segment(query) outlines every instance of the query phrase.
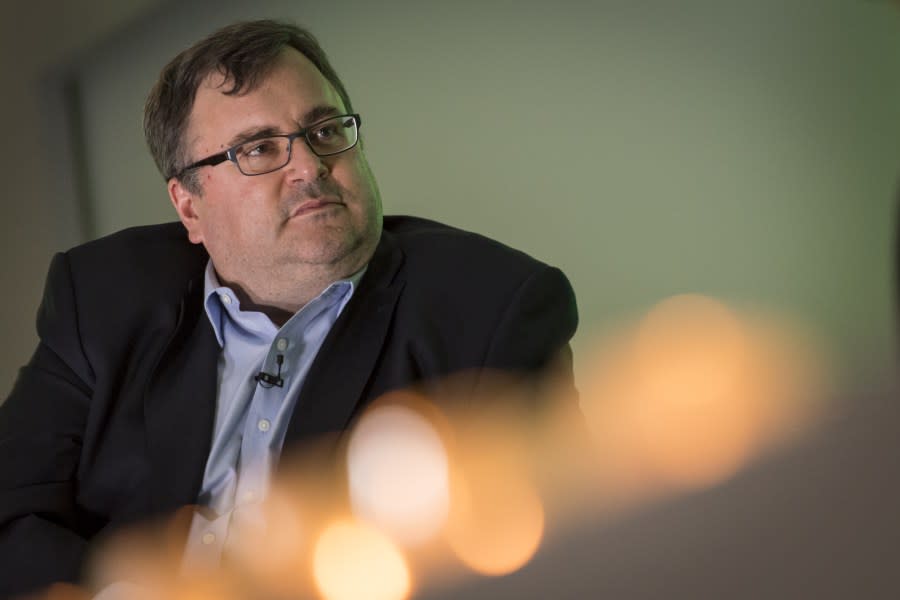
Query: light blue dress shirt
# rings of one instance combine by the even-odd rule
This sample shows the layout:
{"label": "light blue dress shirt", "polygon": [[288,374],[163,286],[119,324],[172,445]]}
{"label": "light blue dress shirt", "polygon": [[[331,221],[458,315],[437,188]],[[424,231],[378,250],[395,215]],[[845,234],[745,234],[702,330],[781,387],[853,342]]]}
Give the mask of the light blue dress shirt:
{"label": "light blue dress shirt", "polygon": [[[219,562],[223,549],[238,543],[240,531],[256,531],[265,526],[259,508],[268,491],[271,477],[279,457],[290,418],[306,375],[325,338],[352,295],[366,268],[346,279],[334,282],[296,313],[280,329],[262,312],[240,310],[239,299],[230,288],[220,285],[210,260],[206,268],[204,294],[206,312],[222,350],[218,362],[218,385],[213,439],[197,503],[209,509],[195,513],[189,534],[183,564],[186,568],[211,567]],[[284,385],[270,385],[253,379],[261,371],[280,377]]]}

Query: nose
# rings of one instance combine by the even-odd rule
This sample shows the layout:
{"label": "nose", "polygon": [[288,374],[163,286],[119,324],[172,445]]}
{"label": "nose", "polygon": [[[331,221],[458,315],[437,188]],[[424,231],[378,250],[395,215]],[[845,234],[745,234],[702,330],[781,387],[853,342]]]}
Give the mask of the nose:
{"label": "nose", "polygon": [[310,182],[325,177],[329,171],[328,166],[323,162],[322,158],[316,155],[308,145],[305,139],[301,136],[292,141],[291,155],[285,170],[292,179]]}

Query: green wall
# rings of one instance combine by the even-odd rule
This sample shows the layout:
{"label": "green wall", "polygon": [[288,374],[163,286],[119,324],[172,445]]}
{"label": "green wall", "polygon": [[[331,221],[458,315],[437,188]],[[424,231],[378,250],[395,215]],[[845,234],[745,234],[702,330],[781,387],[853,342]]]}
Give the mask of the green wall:
{"label": "green wall", "polygon": [[310,27],[324,43],[363,117],[366,148],[382,187],[386,212],[424,215],[489,235],[563,268],[578,294],[583,319],[575,350],[586,347],[589,337],[675,293],[697,292],[793,315],[818,333],[839,359],[836,371],[847,381],[875,377],[891,367],[894,334],[893,235],[900,154],[900,11],[888,2],[807,1],[563,2],[378,3],[337,1],[310,6],[295,2],[199,2],[176,4],[109,40],[89,55],[80,71],[87,160],[95,236],[134,224],[175,218],[140,135],[143,98],[166,59],[201,35],[233,19],[266,16],[290,17]]}

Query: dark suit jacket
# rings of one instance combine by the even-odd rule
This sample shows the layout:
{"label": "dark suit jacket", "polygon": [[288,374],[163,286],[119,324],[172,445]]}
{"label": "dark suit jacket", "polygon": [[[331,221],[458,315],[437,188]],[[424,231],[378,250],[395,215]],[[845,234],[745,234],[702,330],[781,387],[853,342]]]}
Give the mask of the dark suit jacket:
{"label": "dark suit jacket", "polygon": [[[180,223],[133,228],[54,256],[37,322],[40,344],[0,411],[0,595],[16,593],[59,580],[77,581],[90,540],[99,534],[126,523],[195,503],[212,437],[219,348],[202,306],[203,274],[208,256],[202,247],[190,244]],[[407,217],[385,217],[384,233],[363,280],[324,342],[308,374],[287,431],[286,445],[345,428],[362,406],[386,392],[468,369],[491,368],[537,373],[548,366],[567,345],[578,323],[574,295],[562,272],[489,239],[429,221]]]}

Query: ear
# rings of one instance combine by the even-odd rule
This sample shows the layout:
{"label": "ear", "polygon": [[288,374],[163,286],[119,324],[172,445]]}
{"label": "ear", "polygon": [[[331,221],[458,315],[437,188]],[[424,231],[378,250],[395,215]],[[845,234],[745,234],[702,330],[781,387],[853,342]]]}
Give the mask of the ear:
{"label": "ear", "polygon": [[197,210],[197,204],[202,201],[198,195],[191,192],[187,189],[179,179],[173,177],[168,181],[167,186],[169,196],[180,219],[187,230],[189,239],[193,243],[198,244],[203,242],[202,227],[201,220]]}

